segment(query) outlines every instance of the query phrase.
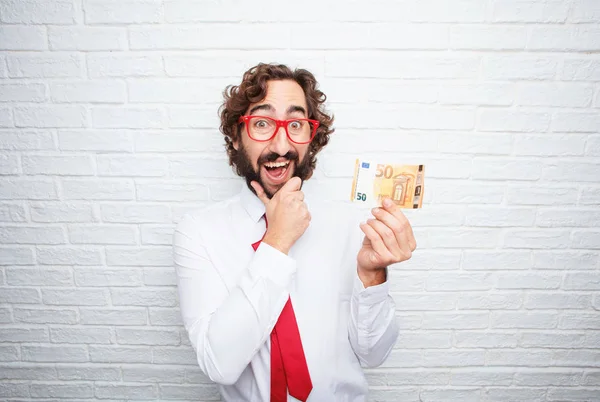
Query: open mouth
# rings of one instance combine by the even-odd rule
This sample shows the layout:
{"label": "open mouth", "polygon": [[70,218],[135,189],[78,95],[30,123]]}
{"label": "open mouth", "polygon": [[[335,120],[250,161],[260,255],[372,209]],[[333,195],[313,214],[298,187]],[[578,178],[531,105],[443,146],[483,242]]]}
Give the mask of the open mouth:
{"label": "open mouth", "polygon": [[269,162],[262,164],[266,177],[271,184],[276,185],[283,183],[287,179],[288,173],[291,170],[290,165],[290,160],[275,162]]}

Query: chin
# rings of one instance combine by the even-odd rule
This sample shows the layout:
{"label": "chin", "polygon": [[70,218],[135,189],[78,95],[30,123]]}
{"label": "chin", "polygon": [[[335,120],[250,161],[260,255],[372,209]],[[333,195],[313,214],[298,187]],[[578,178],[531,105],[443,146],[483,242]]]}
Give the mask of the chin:
{"label": "chin", "polygon": [[[276,184],[264,184],[263,183],[263,188],[270,199],[271,198],[285,185],[289,179],[288,179],[283,183],[279,184],[275,185]],[[261,178],[262,181],[264,182],[264,179]]]}
{"label": "chin", "polygon": [[278,191],[294,176],[295,170],[295,166],[290,166],[285,174],[285,176],[277,180],[273,180],[265,171],[266,168],[262,167],[260,177],[262,182],[263,188],[268,195],[272,196]]}

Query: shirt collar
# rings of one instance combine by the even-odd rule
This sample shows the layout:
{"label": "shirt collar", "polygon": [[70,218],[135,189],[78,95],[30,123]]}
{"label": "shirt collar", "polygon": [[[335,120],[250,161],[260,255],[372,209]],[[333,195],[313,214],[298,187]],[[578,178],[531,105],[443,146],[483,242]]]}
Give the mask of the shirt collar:
{"label": "shirt collar", "polygon": [[265,214],[265,207],[263,203],[248,187],[244,181],[241,192],[241,198],[242,204],[244,208],[250,217],[255,223],[259,221],[261,217]]}

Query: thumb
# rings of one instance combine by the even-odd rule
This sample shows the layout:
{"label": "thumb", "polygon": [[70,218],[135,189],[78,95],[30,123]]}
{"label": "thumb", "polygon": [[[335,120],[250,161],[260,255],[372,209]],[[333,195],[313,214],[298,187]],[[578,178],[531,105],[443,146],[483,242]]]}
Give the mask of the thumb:
{"label": "thumb", "polygon": [[295,176],[288,180],[280,190],[282,192],[291,192],[300,190],[302,184],[302,180],[299,177]]}
{"label": "thumb", "polygon": [[253,188],[255,191],[257,196],[263,203],[266,206],[270,201],[261,185],[257,182],[253,181],[250,183]]}

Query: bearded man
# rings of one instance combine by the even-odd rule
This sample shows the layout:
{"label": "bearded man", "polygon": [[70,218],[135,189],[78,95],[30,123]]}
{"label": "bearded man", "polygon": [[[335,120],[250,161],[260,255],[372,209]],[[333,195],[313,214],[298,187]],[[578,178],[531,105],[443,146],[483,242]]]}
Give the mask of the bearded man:
{"label": "bearded man", "polygon": [[395,307],[387,280],[387,266],[410,259],[416,244],[410,223],[392,201],[385,199],[383,207],[372,209],[373,218],[361,223],[352,207],[305,199],[301,184],[310,178],[316,165],[316,155],[330,140],[333,119],[324,109],[325,96],[319,89],[315,77],[305,69],[292,70],[284,65],[260,64],[245,72],[240,85],[227,87],[220,112],[221,126],[230,163],[246,183],[239,194],[230,199],[188,214],[179,223],[174,234],[174,254],[182,317],[201,370],[218,385],[224,401],[366,401],[368,388],[362,367],[377,367],[388,357],[399,332],[395,320]]}

